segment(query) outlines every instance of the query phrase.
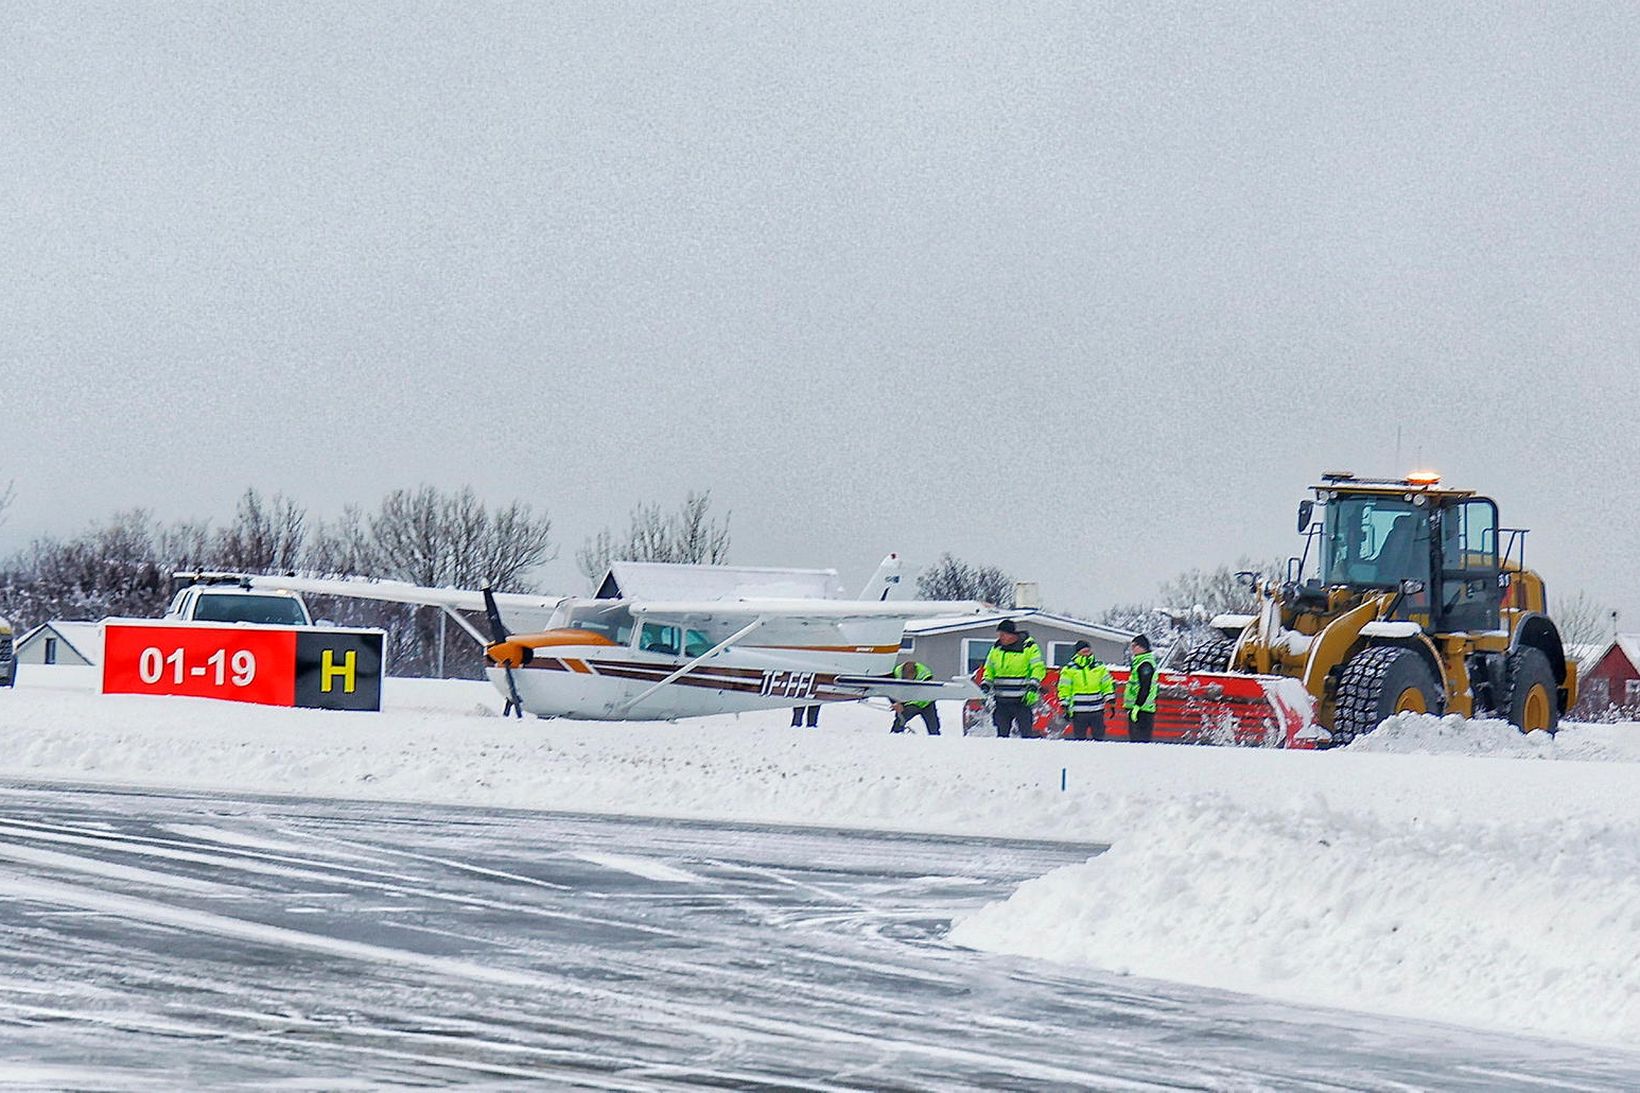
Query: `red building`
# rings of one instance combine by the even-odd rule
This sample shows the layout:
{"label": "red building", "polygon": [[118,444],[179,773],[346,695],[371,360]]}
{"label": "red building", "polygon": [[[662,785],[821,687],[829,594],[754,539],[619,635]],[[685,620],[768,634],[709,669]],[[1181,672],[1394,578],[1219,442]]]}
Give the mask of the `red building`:
{"label": "red building", "polygon": [[1591,717],[1615,706],[1632,710],[1640,709],[1640,634],[1619,634],[1603,653],[1586,668],[1580,681],[1579,713]]}

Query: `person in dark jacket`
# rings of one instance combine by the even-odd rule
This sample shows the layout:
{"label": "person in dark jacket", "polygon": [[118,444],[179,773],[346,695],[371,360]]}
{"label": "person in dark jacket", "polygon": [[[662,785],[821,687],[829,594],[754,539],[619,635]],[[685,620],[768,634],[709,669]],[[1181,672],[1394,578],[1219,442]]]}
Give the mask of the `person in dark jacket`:
{"label": "person in dark jacket", "polygon": [[1128,739],[1134,742],[1150,742],[1152,738],[1157,692],[1156,662],[1148,638],[1140,633],[1130,643],[1130,673],[1124,694],[1128,720]]}

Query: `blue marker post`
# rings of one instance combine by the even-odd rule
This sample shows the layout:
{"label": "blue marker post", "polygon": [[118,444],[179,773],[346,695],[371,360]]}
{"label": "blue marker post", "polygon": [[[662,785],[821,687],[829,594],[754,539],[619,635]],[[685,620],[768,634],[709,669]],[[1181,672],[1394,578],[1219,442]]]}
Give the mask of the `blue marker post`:
{"label": "blue marker post", "polygon": [[1068,768],[1062,768],[1061,775],[1061,791],[1065,793],[1067,786],[1067,774]]}

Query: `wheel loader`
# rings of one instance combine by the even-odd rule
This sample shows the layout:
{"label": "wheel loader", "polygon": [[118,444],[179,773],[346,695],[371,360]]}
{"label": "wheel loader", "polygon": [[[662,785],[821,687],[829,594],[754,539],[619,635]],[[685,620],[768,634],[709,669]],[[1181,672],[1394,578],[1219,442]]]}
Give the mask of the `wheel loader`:
{"label": "wheel loader", "polygon": [[1370,479],[1335,471],[1324,475],[1298,509],[1299,532],[1306,537],[1303,555],[1290,560],[1283,581],[1240,574],[1255,593],[1254,613],[1217,616],[1210,624],[1220,635],[1188,650],[1180,666],[1188,679],[1203,673],[1284,677],[1301,682],[1313,705],[1313,720],[1326,732],[1322,744],[1344,745],[1401,711],[1503,717],[1524,731],[1556,731],[1560,718],[1577,700],[1576,669],[1547,610],[1544,581],[1524,565],[1525,530],[1500,527],[1496,502],[1471,491],[1443,487],[1434,473],[1416,473],[1400,479]]}

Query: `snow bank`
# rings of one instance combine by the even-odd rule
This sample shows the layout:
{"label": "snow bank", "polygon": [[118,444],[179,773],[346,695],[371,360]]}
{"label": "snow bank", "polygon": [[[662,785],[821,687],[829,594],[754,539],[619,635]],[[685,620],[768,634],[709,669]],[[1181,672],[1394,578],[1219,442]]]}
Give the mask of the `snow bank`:
{"label": "snow bank", "polygon": [[1640,828],[1633,824],[1559,824],[1551,818],[1511,824],[1406,817],[1389,821],[1329,809],[1259,810],[1210,793],[1162,805],[1131,801],[1119,813],[1135,834],[1096,859],[1028,882],[1009,900],[991,905],[954,927],[952,941],[979,949],[1074,962],[1320,1004],[1541,1032],[1570,1037],[1640,1045]]}
{"label": "snow bank", "polygon": [[[1487,724],[1403,717],[1347,749],[1323,752],[889,735],[887,709],[826,707],[819,730],[789,729],[787,710],[659,725],[521,721],[496,717],[500,697],[485,684],[388,681],[382,715],[249,707],[198,700],[95,695],[93,675],[29,668],[16,691],[0,691],[0,777],[857,827],[1110,843],[1111,852],[1024,885],[1014,896],[959,923],[952,937],[962,944],[1279,997],[1640,1045],[1640,725],[1569,727],[1554,741],[1528,741]],[[1582,762],[1519,762],[1522,755]]]}
{"label": "snow bank", "polygon": [[1632,724],[1567,724],[1554,736],[1542,731],[1524,735],[1506,721],[1405,713],[1386,720],[1377,730],[1352,742],[1346,750],[1358,752],[1479,755],[1503,757],[1587,761],[1621,761],[1640,762],[1640,734]]}

